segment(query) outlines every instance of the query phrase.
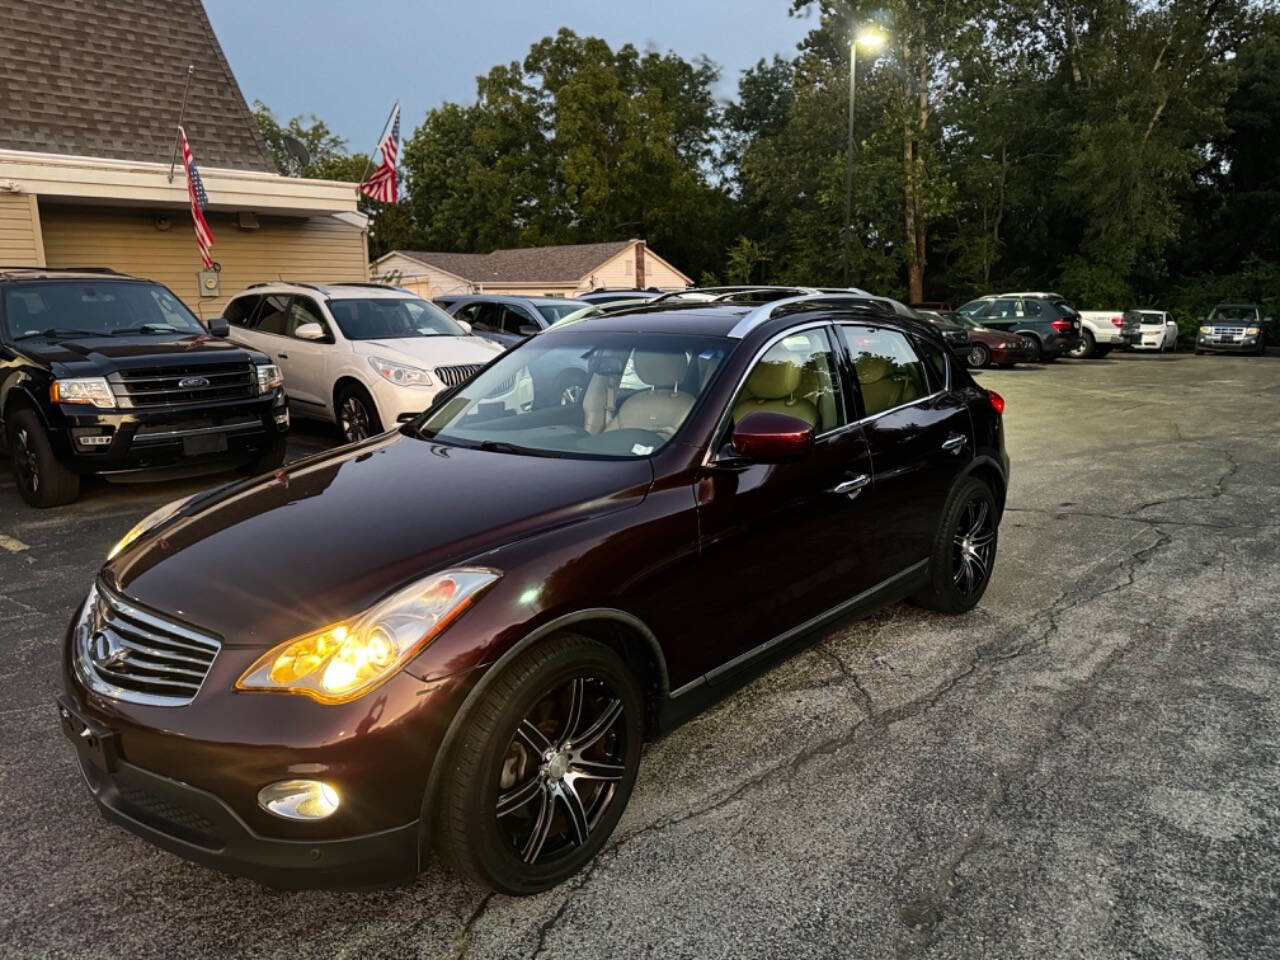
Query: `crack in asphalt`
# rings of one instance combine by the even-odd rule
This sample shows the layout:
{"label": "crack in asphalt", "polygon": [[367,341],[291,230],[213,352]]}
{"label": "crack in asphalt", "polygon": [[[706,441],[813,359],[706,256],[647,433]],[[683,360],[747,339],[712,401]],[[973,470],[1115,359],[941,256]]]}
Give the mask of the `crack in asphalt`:
{"label": "crack in asphalt", "polygon": [[460,960],[466,953],[470,946],[470,937],[472,929],[481,916],[486,910],[490,902],[496,894],[491,891],[482,897],[478,904],[466,921],[461,932],[455,940],[453,960]]}

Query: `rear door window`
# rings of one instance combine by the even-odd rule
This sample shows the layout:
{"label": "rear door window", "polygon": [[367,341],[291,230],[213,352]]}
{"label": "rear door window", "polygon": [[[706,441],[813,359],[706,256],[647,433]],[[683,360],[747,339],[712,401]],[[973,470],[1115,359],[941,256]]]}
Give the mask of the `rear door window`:
{"label": "rear door window", "polygon": [[933,343],[922,338],[916,341],[918,347],[926,362],[928,369],[929,378],[935,392],[947,389],[948,383],[948,361],[945,352]]}
{"label": "rear door window", "polygon": [[904,334],[886,329],[842,324],[841,331],[852,358],[865,413],[868,417],[916,401],[928,395],[927,380],[924,365]]}
{"label": "rear door window", "polygon": [[1019,301],[1012,298],[1002,298],[993,301],[982,315],[983,319],[1012,319],[1019,315]]}
{"label": "rear door window", "polygon": [[260,309],[253,319],[252,327],[261,332],[284,336],[286,333],[290,296],[286,294],[264,295]]}

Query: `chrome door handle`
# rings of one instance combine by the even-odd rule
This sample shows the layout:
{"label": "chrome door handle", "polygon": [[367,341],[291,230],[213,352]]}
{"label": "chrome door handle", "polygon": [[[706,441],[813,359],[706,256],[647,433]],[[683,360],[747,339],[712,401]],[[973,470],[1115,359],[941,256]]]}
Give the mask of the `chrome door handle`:
{"label": "chrome door handle", "polygon": [[965,437],[960,434],[953,434],[941,443],[941,449],[952,452],[958,451],[965,444]]}
{"label": "chrome door handle", "polygon": [[846,495],[855,494],[870,483],[870,477],[864,474],[838,484],[829,490],[830,493],[841,495]]}

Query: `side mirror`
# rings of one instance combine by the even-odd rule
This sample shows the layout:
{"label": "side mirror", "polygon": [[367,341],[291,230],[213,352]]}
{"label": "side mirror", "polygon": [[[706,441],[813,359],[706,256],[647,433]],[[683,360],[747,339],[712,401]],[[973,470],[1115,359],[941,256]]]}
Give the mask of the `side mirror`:
{"label": "side mirror", "polygon": [[540,331],[539,327],[533,324],[523,324],[519,326],[518,331],[521,336],[530,337],[537,335]]}
{"label": "side mirror", "polygon": [[735,454],[756,461],[776,461],[802,458],[811,453],[814,443],[814,430],[807,422],[784,414],[763,411],[749,414],[734,428],[730,442]]}
{"label": "side mirror", "polygon": [[218,338],[225,338],[229,336],[230,331],[229,324],[221,315],[210,319],[208,322],[208,330],[211,335]]}
{"label": "side mirror", "polygon": [[462,328],[466,335],[472,335],[472,327],[470,323],[464,320],[454,318],[456,323]]}
{"label": "side mirror", "polygon": [[323,327],[318,322],[308,322],[299,325],[294,332],[294,336],[299,339],[310,341],[320,341],[325,339],[325,333]]}

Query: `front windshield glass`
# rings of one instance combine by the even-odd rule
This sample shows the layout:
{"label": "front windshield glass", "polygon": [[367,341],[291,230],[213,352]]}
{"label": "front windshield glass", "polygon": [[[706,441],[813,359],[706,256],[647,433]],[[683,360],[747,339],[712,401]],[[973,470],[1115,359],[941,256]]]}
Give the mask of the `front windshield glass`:
{"label": "front windshield glass", "polygon": [[956,312],[962,316],[968,317],[975,316],[984,310],[992,301],[987,299],[977,299],[964,304],[958,308]]}
{"label": "front windshield glass", "polygon": [[342,333],[349,340],[393,339],[438,336],[467,336],[463,328],[440,308],[426,301],[415,298],[345,298],[328,300],[327,305]]}
{"label": "front windshield glass", "polygon": [[1256,308],[1245,306],[1219,306],[1214,308],[1209,318],[1209,322],[1248,322],[1257,319],[1257,312]]}
{"label": "front windshield glass", "polygon": [[163,334],[204,334],[205,329],[187,307],[164,286],[144,281],[98,280],[77,280],[36,281],[8,286],[4,290],[3,314],[9,338],[16,339],[44,336],[56,338],[69,337]]}
{"label": "front windshield glass", "polygon": [[585,458],[640,458],[658,451],[679,431],[736,341],[717,337],[596,331],[581,327],[535,337],[495,362],[428,415],[416,428],[420,436],[434,441],[514,453]]}
{"label": "front windshield glass", "polygon": [[589,306],[582,301],[574,300],[566,300],[561,303],[540,303],[536,304],[538,310],[547,321],[549,325]]}

